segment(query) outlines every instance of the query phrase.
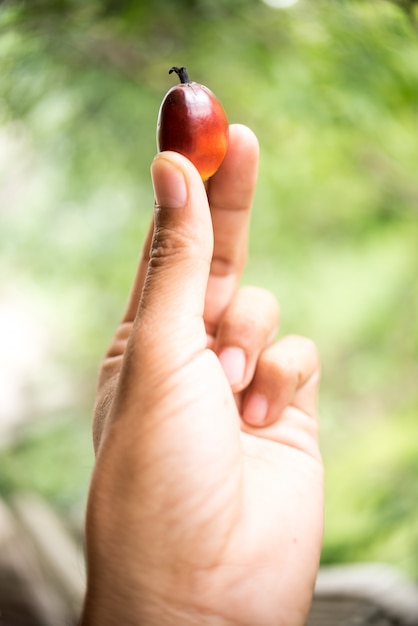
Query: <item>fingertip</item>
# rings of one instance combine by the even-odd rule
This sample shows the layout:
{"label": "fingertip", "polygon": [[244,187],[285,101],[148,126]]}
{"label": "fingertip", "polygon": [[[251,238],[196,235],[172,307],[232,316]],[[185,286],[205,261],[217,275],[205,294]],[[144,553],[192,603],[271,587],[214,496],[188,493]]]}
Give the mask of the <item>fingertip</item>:
{"label": "fingertip", "polygon": [[251,129],[241,124],[232,124],[230,127],[228,148],[224,159],[219,169],[209,180],[209,195],[215,206],[219,205],[232,207],[247,208],[251,206],[257,180],[259,157],[259,146],[257,138]]}
{"label": "fingertip", "polygon": [[192,162],[183,155],[174,151],[163,151],[156,154],[151,164],[151,177],[154,182],[154,176],[158,174],[159,169],[163,167],[171,167],[182,173],[189,187],[197,182],[199,187],[203,187],[203,181],[197,169]]}
{"label": "fingertip", "polygon": [[254,132],[247,126],[239,123],[235,123],[230,125],[229,129],[229,133],[230,143],[239,144],[241,148],[245,148],[254,150],[258,156],[259,149],[259,144],[258,139]]}
{"label": "fingertip", "polygon": [[211,233],[211,221],[207,195],[203,181],[197,169],[185,156],[173,151],[163,151],[156,155],[151,164],[151,176],[154,192],[156,213],[154,219],[161,223],[167,220],[176,220],[171,224],[176,228],[183,224],[196,242],[204,236],[205,242],[213,245],[212,238],[206,235]]}
{"label": "fingertip", "polygon": [[188,189],[183,169],[166,154],[159,154],[154,159],[151,166],[151,173],[154,190],[155,201],[157,206],[172,209],[182,208],[186,205],[188,198]]}

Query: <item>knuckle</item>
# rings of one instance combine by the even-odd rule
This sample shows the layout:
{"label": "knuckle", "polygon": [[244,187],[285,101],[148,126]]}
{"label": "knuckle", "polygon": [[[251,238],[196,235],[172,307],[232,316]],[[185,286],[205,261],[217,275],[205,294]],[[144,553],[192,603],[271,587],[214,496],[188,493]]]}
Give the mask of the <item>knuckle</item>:
{"label": "knuckle", "polygon": [[293,344],[296,349],[301,353],[308,355],[314,359],[315,361],[319,362],[319,351],[317,346],[315,342],[310,338],[302,335],[292,334],[286,337],[284,341],[288,341]]}
{"label": "knuckle", "polygon": [[263,304],[265,308],[279,309],[279,305],[277,300],[273,293],[267,289],[262,287],[254,286],[243,286],[240,291],[241,298],[246,301],[252,303]]}
{"label": "knuckle", "polygon": [[183,254],[185,250],[189,248],[193,244],[193,240],[187,232],[170,226],[162,226],[155,229],[154,235],[151,246],[149,262],[150,266],[158,266],[167,259],[171,259]]}

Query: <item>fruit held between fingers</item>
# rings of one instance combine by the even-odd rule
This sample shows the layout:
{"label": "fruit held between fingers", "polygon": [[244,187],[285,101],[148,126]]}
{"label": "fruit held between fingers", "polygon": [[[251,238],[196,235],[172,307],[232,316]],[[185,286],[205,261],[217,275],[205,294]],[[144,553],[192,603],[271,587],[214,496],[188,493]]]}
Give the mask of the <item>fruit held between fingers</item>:
{"label": "fruit held between fingers", "polygon": [[161,104],[157,124],[157,143],[159,151],[171,150],[181,153],[193,163],[198,170],[203,180],[207,180],[217,171],[225,156],[228,144],[229,126],[226,114],[220,102],[210,89],[198,83],[190,81],[185,67],[172,67],[169,73],[175,72],[179,76],[181,83],[173,87],[168,91]]}

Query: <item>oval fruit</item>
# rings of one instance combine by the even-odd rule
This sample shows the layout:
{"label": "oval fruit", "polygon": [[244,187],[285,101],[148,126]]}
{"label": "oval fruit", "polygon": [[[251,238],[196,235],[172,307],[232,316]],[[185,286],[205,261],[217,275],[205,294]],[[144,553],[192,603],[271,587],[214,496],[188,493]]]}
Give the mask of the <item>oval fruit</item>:
{"label": "oval fruit", "polygon": [[189,80],[186,68],[172,67],[168,73],[174,72],[179,76],[181,83],[173,87],[168,91],[161,104],[157,124],[157,143],[159,151],[172,150],[180,153],[189,159],[198,170],[203,180],[206,180],[216,172],[225,157],[228,143],[229,127],[227,116],[221,104],[212,91],[203,85]]}

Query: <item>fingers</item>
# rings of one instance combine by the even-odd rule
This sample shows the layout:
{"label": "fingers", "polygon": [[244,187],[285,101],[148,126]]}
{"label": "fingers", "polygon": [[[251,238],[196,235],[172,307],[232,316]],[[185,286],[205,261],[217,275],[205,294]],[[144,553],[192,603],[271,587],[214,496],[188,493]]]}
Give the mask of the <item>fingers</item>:
{"label": "fingers", "polygon": [[214,248],[207,290],[205,310],[205,323],[208,334],[214,335],[219,321],[235,292],[246,262],[250,211],[256,186],[259,151],[258,142],[251,130],[241,125],[231,125],[228,151],[218,172],[209,180],[208,189],[214,236]]}
{"label": "fingers", "polygon": [[[256,184],[259,151],[257,138],[247,127],[240,125],[231,125],[228,150],[220,169],[207,183],[207,193],[211,207],[212,225],[214,237],[214,248],[206,297],[205,320],[208,333],[214,334],[219,319],[235,292],[246,261],[250,211]],[[154,227],[152,222],[145,241],[139,265],[124,317],[122,322],[132,322],[136,314],[147,274]]]}
{"label": "fingers", "polygon": [[[200,331],[203,323],[213,336],[220,318],[235,294],[246,259],[250,207],[255,189],[258,160],[258,142],[251,130],[239,125],[231,125],[228,151],[220,169],[208,182],[206,191],[196,170],[188,160],[176,153],[169,152],[158,154],[151,168],[156,199],[155,216],[147,235],[126,311],[118,333],[109,349],[106,361],[106,379],[120,368],[122,358],[133,327],[138,330],[151,320],[154,327],[158,323],[167,336],[167,341],[177,336],[176,319],[184,330],[187,320],[197,324],[199,332],[195,336],[198,343],[201,339]],[[163,336],[151,345],[163,344]],[[209,213],[208,200],[213,205]],[[189,322],[189,336],[193,328]],[[144,335],[155,338],[151,332]],[[249,372],[254,365],[250,361]],[[202,322],[202,307],[205,315]],[[145,316],[141,323],[138,319]]]}
{"label": "fingers", "polygon": [[[242,417],[247,425],[258,429],[267,427],[273,424],[283,422],[283,414],[290,410],[294,412],[293,417],[298,412],[308,417],[311,423],[316,416],[316,407],[320,368],[318,352],[313,342],[306,338],[298,336],[291,335],[282,339],[274,345],[263,352],[259,359],[252,382],[246,390],[242,408]],[[267,432],[262,436],[269,436],[271,432]]]}
{"label": "fingers", "polygon": [[243,287],[238,292],[226,311],[219,324],[214,349],[218,356],[228,380],[234,393],[239,392],[249,384],[253,377],[260,353],[272,342],[277,331],[279,322],[279,307],[273,295],[264,289],[252,287]]}

